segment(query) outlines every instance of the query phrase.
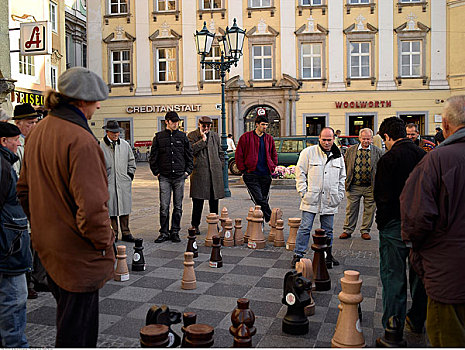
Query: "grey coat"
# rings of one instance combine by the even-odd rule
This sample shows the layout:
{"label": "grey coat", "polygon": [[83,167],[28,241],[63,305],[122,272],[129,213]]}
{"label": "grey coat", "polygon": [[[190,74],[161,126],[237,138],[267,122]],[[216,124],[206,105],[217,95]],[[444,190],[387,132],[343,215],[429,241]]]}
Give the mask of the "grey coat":
{"label": "grey coat", "polygon": [[[359,145],[357,144],[352,146],[346,151],[344,159],[347,175],[345,183],[345,187],[346,191],[349,191],[351,183],[352,183],[353,179],[355,163],[356,155]],[[370,167],[371,173],[371,183],[374,187],[375,172],[376,174],[377,164],[379,160],[383,154],[382,150],[372,144],[370,147],[371,149],[371,169]]]}
{"label": "grey coat", "polygon": [[194,159],[194,169],[190,178],[190,197],[193,198],[208,200],[210,199],[210,189],[213,188],[213,199],[219,199],[224,198],[223,168],[224,164],[224,153],[221,147],[220,138],[217,133],[211,131],[208,139],[208,143],[202,139],[199,128],[187,135],[193,151]]}
{"label": "grey coat", "polygon": [[135,158],[129,143],[122,139],[118,139],[114,151],[109,139],[105,136],[103,140],[100,144],[104,154],[107,172],[109,196],[108,207],[110,217],[111,216],[115,216],[130,215],[132,204],[132,196],[131,191],[132,181],[136,168]]}

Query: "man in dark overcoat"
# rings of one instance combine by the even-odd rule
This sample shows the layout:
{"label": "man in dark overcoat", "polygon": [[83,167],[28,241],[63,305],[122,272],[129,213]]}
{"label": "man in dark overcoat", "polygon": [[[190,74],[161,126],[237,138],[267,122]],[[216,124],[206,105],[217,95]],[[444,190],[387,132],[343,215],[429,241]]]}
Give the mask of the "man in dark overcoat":
{"label": "man in dark overcoat", "polygon": [[193,202],[193,206],[191,222],[192,227],[196,230],[196,234],[200,234],[199,227],[203,208],[204,200],[209,200],[210,213],[219,213],[219,199],[224,198],[223,168],[224,164],[224,153],[222,149],[219,135],[211,129],[213,123],[211,118],[207,116],[202,116],[199,120],[199,126],[196,130],[189,133],[188,138],[193,150],[194,160],[194,169],[191,175],[190,182],[190,196]]}

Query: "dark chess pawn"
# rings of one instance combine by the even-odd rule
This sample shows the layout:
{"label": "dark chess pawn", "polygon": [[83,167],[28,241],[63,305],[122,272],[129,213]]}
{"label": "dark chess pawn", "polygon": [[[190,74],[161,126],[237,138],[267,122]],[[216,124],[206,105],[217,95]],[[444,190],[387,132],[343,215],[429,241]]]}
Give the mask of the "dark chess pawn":
{"label": "dark chess pawn", "polygon": [[235,334],[234,339],[233,347],[235,348],[252,347],[252,340],[250,332],[247,326],[243,323],[241,323],[237,329]]}
{"label": "dark chess pawn", "polygon": [[213,241],[211,255],[209,263],[209,266],[213,268],[221,268],[223,265],[221,250],[220,237],[218,236],[213,236],[212,239]]}
{"label": "dark chess pawn", "polygon": [[191,252],[194,254],[193,257],[196,258],[198,257],[198,249],[196,239],[196,232],[195,228],[189,228],[188,231],[188,240],[187,245],[186,252]]}
{"label": "dark chess pawn", "polygon": [[238,328],[241,324],[245,324],[249,330],[250,336],[256,335],[256,329],[254,326],[255,320],[255,316],[253,312],[249,307],[249,300],[245,298],[241,298],[237,300],[237,306],[231,314],[231,322],[232,324],[229,329],[231,335],[235,336]]}
{"label": "dark chess pawn", "polygon": [[141,238],[136,238],[135,241],[134,251],[132,263],[132,271],[145,271],[146,267],[145,263],[145,259],[143,253],[143,239]]}
{"label": "dark chess pawn", "polygon": [[282,301],[283,304],[288,306],[287,312],[282,321],[282,331],[289,334],[298,335],[302,335],[308,333],[309,327],[309,322],[307,317],[305,314],[305,307],[310,304],[311,300],[308,292],[312,289],[312,285],[311,281],[303,277],[301,273],[297,273],[295,270],[286,273],[284,283],[284,291]]}
{"label": "dark chess pawn", "polygon": [[176,324],[181,322],[181,313],[175,310],[171,311],[167,305],[163,305],[159,308],[157,305],[153,305],[149,310],[146,316],[146,325],[155,324],[159,324],[168,326],[169,330],[169,344],[166,346],[170,348],[178,347],[181,343],[181,339],[179,335],[174,332],[171,328],[171,324]]}
{"label": "dark chess pawn", "polygon": [[407,347],[407,343],[403,338],[403,329],[401,328],[401,324],[397,316],[391,316],[388,321],[388,323],[386,328],[384,337],[381,337],[376,340],[376,347],[380,347],[399,348]]}
{"label": "dark chess pawn", "polygon": [[312,244],[311,249],[315,252],[312,263],[313,265],[315,288],[316,291],[326,291],[331,289],[331,280],[327,268],[325,260],[325,252],[327,248],[326,241],[327,243],[327,237],[323,229],[316,229],[314,234],[312,235],[314,244]]}
{"label": "dark chess pawn", "polygon": [[168,347],[169,341],[170,341],[169,336],[169,330],[168,326],[160,324],[151,324],[145,326],[141,328],[140,333],[140,341],[141,347],[160,348],[164,347]]}
{"label": "dark chess pawn", "polygon": [[193,348],[193,347],[198,348],[203,348],[212,347],[214,343],[213,337],[214,333],[214,328],[208,325],[204,324],[193,324],[188,326],[185,330],[186,338],[185,343],[186,347]]}
{"label": "dark chess pawn", "polygon": [[184,312],[183,315],[183,326],[181,329],[183,333],[183,339],[182,337],[181,347],[185,347],[185,340],[186,336],[185,331],[187,327],[191,325],[196,323],[196,321],[197,315],[193,312]]}

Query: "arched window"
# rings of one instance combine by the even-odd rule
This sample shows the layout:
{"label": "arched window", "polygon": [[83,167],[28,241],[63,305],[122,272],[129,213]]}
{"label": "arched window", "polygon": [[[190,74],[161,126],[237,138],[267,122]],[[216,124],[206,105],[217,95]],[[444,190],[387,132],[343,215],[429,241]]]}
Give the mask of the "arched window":
{"label": "arched window", "polygon": [[244,132],[251,131],[255,129],[255,119],[257,116],[257,108],[265,108],[269,122],[269,126],[267,131],[271,136],[276,137],[280,137],[281,132],[280,129],[280,117],[278,113],[274,108],[267,106],[261,106],[257,105],[250,108],[246,113],[244,117]]}

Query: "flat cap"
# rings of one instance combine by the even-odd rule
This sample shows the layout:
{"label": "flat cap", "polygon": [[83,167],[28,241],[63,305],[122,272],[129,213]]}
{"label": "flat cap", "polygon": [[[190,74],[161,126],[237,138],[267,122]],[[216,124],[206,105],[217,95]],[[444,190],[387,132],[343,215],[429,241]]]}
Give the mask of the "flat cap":
{"label": "flat cap", "polygon": [[14,120],[31,119],[35,119],[39,117],[39,115],[30,103],[26,103],[22,104],[19,104],[15,106],[14,111],[14,115],[12,119]]}
{"label": "flat cap", "polygon": [[0,137],[14,137],[20,135],[21,133],[20,129],[15,125],[7,122],[0,122]]}
{"label": "flat cap", "polygon": [[213,124],[212,119],[210,117],[206,116],[203,116],[199,118],[199,123],[204,124]]}
{"label": "flat cap", "polygon": [[61,94],[74,99],[88,101],[100,101],[108,99],[108,87],[100,76],[86,68],[80,67],[74,67],[65,71],[58,79],[58,89]]}

